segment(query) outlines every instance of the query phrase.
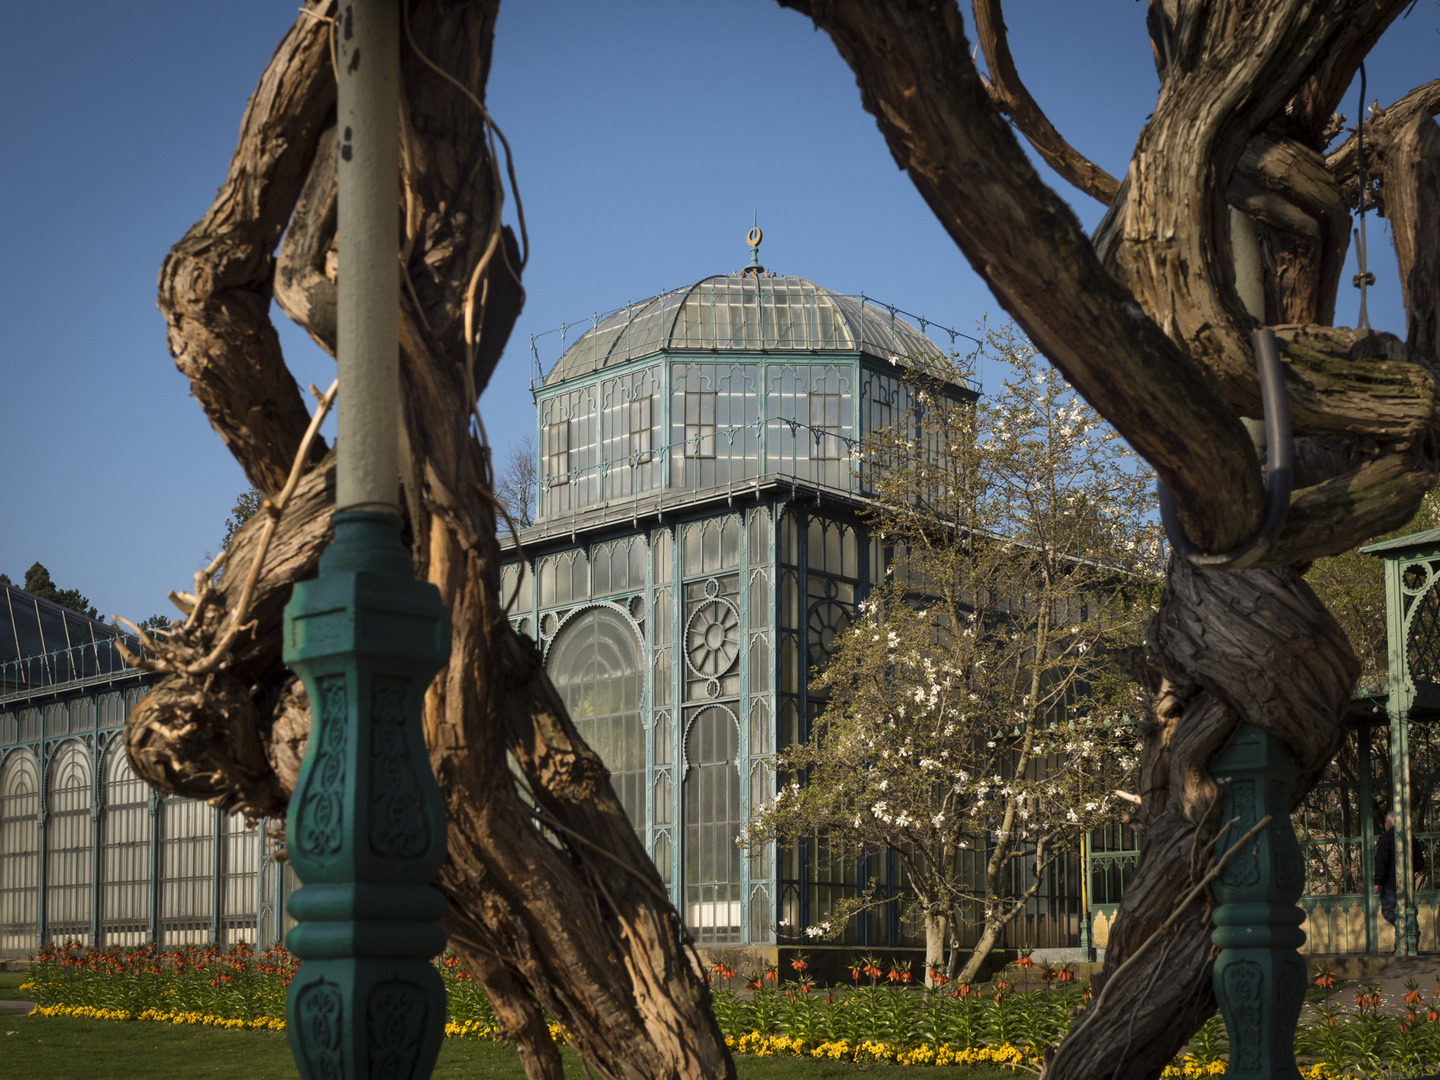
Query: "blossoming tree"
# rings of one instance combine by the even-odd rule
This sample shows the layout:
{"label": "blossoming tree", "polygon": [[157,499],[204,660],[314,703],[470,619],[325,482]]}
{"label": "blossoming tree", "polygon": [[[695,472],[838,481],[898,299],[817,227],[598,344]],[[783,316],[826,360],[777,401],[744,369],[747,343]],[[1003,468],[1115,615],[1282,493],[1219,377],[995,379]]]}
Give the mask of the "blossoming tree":
{"label": "blossoming tree", "polygon": [[[1145,515],[1150,476],[1125,445],[1014,330],[989,331],[985,347],[1008,361],[1012,375],[997,396],[973,404],[945,394],[946,372],[914,373],[910,416],[875,435],[861,450],[874,498],[870,525],[894,553],[893,573],[862,607],[818,681],[830,698],[808,741],[783,753],[781,765],[793,778],[750,831],[752,842],[824,833],[833,852],[892,850],[903,866],[911,914],[924,922],[928,972],[944,967],[947,943],[960,944],[960,923],[978,924],[978,938],[961,970],[962,948],[950,948],[950,974],[972,980],[1010,922],[1035,895],[1059,859],[1077,850],[1080,833],[1116,811],[1115,791],[1137,765],[1139,698],[1114,672],[1114,650],[1136,640],[1158,578],[1156,536]],[[806,933],[813,937],[838,935],[849,915],[890,899],[873,891],[846,898]]]}

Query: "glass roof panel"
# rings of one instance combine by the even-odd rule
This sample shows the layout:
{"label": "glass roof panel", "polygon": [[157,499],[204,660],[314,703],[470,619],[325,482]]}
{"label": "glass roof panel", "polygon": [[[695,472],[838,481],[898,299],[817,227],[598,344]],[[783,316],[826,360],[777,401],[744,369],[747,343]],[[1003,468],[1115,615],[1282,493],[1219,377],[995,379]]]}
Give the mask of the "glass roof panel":
{"label": "glass roof panel", "polygon": [[0,696],[70,680],[130,671],[112,645],[119,636],[134,653],[139,651],[138,643],[131,634],[120,634],[115,628],[38,597],[17,587],[0,583]]}
{"label": "glass roof panel", "polygon": [[939,348],[897,311],[859,296],[838,295],[799,277],[713,277],[607,313],[571,343],[543,381],[553,384],[665,349],[774,349],[864,351],[883,359],[896,358],[914,363],[943,356]]}

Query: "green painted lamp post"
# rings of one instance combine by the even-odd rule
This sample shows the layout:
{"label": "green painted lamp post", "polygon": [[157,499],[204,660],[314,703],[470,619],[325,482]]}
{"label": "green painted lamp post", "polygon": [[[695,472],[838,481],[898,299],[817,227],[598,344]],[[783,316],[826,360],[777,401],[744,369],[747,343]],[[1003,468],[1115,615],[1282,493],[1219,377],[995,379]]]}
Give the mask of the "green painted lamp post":
{"label": "green painted lamp post", "polygon": [[429,960],[444,948],[443,896],[429,886],[445,857],[445,811],[427,756],[419,719],[423,694],[448,655],[449,614],[434,587],[415,581],[409,553],[401,543],[398,510],[398,310],[396,121],[399,79],[399,12],[394,0],[345,0],[338,27],[338,357],[339,368],[337,494],[333,542],[322,558],[318,579],[298,585],[286,610],[284,657],[305,683],[312,715],[311,736],[291,801],[286,830],[288,856],[304,886],[289,899],[289,910],[299,923],[286,942],[303,961],[289,988],[286,1029],[301,1076],[308,1080],[370,1077],[425,1078],[433,1069],[445,1022],[444,986]]}
{"label": "green painted lamp post", "polygon": [[1226,1025],[1231,1049],[1225,1077],[1252,1080],[1292,1080],[1299,1077],[1292,1046],[1306,986],[1306,964],[1297,951],[1306,939],[1300,926],[1305,914],[1297,904],[1304,885],[1304,866],[1290,818],[1290,790],[1300,770],[1290,746],[1253,724],[1243,723],[1208,768],[1224,794],[1224,820],[1234,822],[1214,845],[1217,859],[1268,814],[1272,822],[1230,858],[1212,889],[1216,900],[1212,943],[1221,950],[1213,968],[1213,985]]}

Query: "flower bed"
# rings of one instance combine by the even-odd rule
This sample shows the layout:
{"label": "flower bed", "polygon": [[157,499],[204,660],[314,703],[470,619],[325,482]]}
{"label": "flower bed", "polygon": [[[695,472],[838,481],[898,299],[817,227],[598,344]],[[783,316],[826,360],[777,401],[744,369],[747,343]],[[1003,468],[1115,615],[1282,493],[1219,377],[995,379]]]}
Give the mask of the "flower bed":
{"label": "flower bed", "polygon": [[[1018,992],[1002,978],[982,987],[950,985],[936,972],[929,987],[917,986],[898,963],[886,970],[870,958],[853,964],[851,985],[825,989],[812,983],[803,957],[790,962],[798,978],[782,982],[775,970],[741,976],[721,962],[710,971],[713,1010],[727,1044],[735,1053],[918,1066],[987,1066],[1032,1071],[1040,1064],[1040,1049],[1060,1040],[1090,997],[1088,986],[1056,975],[1040,990]],[[285,992],[300,962],[279,946],[257,954],[249,945],[161,950],[154,946],[93,950],[72,943],[44,948],[33,960],[23,989],[34,991],[35,1015],[202,1025],[237,1030],[285,1030]],[[1382,1016],[1377,988],[1357,990],[1354,1011],[1322,1005],[1296,1031],[1303,1080],[1434,1075],[1440,1062],[1440,986],[1427,998],[1411,983],[1402,1013]],[[482,991],[452,953],[436,959],[447,992],[447,1037],[500,1041],[496,1016]],[[1210,1019],[1163,1074],[1172,1080],[1202,1080],[1223,1075],[1228,1048],[1222,1019]],[[551,1021],[550,1035],[559,1045],[569,1041],[564,1027]],[[1316,984],[1330,990],[1335,981],[1322,972]]]}
{"label": "flower bed", "polygon": [[88,949],[72,942],[59,946],[47,946],[33,959],[23,989],[33,990],[39,1015],[84,1015],[102,1019],[152,1019],[175,1023],[210,1023],[234,1020],[241,1027],[283,1027],[286,990],[299,962],[281,947],[257,953],[245,943],[228,948],[188,946],[166,951],[152,945],[129,948]]}

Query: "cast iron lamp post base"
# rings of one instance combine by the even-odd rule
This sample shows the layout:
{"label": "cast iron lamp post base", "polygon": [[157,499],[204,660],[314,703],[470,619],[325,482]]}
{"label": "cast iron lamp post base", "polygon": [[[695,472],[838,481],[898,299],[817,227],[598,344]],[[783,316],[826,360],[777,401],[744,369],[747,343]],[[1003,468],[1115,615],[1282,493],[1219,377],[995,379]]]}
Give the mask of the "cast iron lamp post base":
{"label": "cast iron lamp post base", "polygon": [[400,519],[382,512],[351,511],[334,514],[335,539],[320,561],[320,577],[298,585],[285,613],[284,659],[304,680],[311,708],[311,733],[285,826],[288,858],[304,885],[289,899],[289,911],[298,921],[286,944],[303,961],[289,988],[286,1031],[303,1080],[385,1077],[419,1080],[431,1074],[443,1036],[446,1006],[443,982],[429,960],[444,948],[446,936],[436,923],[446,907],[443,896],[429,886],[446,854],[444,808],[423,741],[420,714],[425,689],[448,657],[449,617],[435,587],[415,580],[409,553],[399,541]]}

